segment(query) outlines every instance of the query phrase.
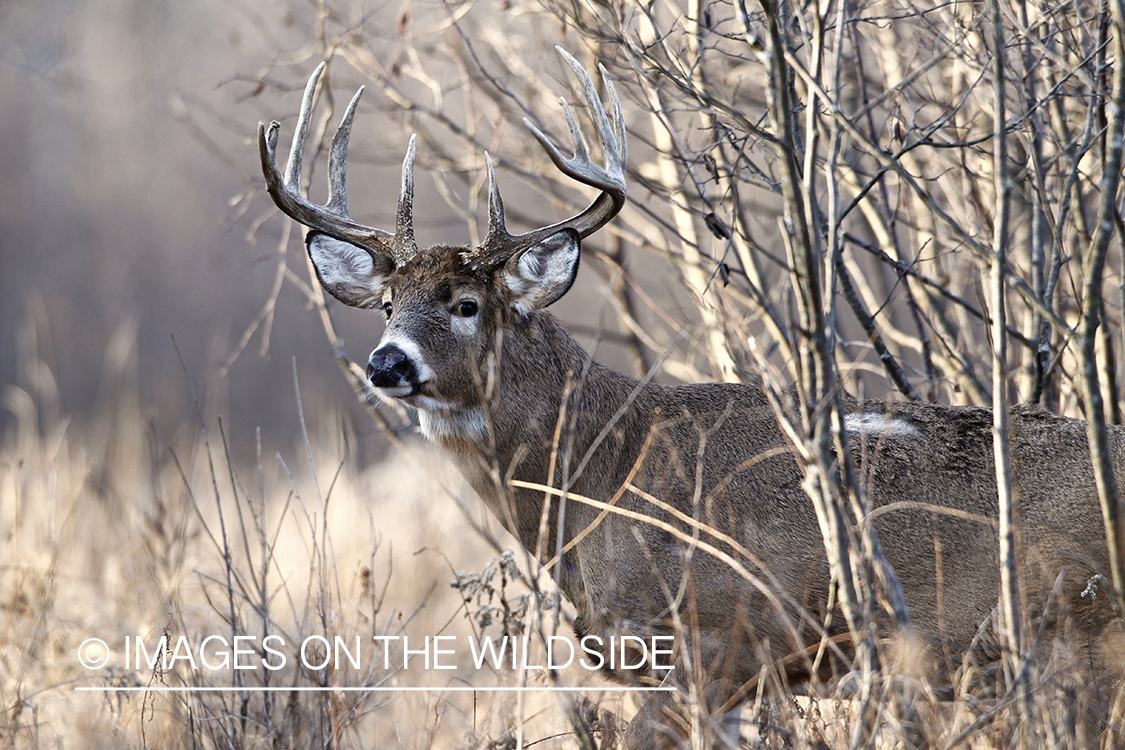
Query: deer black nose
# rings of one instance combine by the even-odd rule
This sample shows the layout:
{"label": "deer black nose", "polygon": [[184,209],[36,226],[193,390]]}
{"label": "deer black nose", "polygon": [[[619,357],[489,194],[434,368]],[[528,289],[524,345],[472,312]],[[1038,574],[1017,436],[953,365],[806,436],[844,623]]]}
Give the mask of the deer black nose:
{"label": "deer black nose", "polygon": [[390,388],[405,385],[416,385],[415,369],[412,363],[405,353],[395,345],[389,344],[372,352],[366,370],[367,379],[376,387]]}

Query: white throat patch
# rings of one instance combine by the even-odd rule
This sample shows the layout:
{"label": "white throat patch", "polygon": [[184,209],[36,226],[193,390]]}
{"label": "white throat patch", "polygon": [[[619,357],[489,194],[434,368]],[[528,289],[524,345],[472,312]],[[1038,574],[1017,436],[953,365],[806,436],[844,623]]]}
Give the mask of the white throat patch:
{"label": "white throat patch", "polygon": [[419,420],[422,434],[431,441],[438,442],[440,438],[458,438],[470,440],[478,439],[488,432],[488,423],[482,408],[455,409],[424,396],[418,398]]}

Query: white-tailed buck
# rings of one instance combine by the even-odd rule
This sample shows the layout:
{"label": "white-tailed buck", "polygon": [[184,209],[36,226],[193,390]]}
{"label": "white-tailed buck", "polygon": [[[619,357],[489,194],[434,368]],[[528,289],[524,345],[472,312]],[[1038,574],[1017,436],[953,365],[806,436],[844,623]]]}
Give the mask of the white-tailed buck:
{"label": "white-tailed buck", "polygon": [[[348,215],[345,191],[345,153],[359,94],[350,102],[330,149],[328,203],[315,205],[300,193],[302,155],[321,66],[308,82],[285,175],[275,157],[280,124],[260,125],[260,153],[269,193],[282,211],[308,227],[307,248],[324,288],[346,305],[383,310],[386,328],[366,370],[379,396],[416,408],[424,435],[442,446],[493,513],[543,562],[562,550],[561,587],[578,612],[573,628],[581,636],[675,634],[678,665],[668,684],[703,680],[705,701],[713,711],[759,674],[766,661],[793,681],[809,675],[819,642],[842,633],[842,616],[823,632],[831,579],[816,514],[802,484],[803,473],[761,388],[748,384],[660,385],[640,382],[596,363],[544,309],[568,291],[579,269],[580,241],[613,219],[626,201],[626,135],[617,94],[602,70],[612,120],[582,66],[562,52],[580,82],[598,136],[603,166],[594,161],[568,107],[574,154],[569,160],[538,129],[531,128],[559,171],[601,191],[589,207],[571,219],[523,234],[509,234],[492,165],[488,162],[489,226],[480,246],[416,246],[412,215],[414,138],[404,160],[394,233],[357,224]],[[914,625],[936,662],[988,640],[999,593],[996,486],[989,410],[917,403],[848,402],[844,421],[887,557],[900,578]],[[1011,411],[1011,449],[1018,514],[1020,579],[1027,612],[1055,632],[1068,631],[1094,660],[1101,659],[1102,635],[1113,616],[1110,594],[1089,595],[1089,582],[1108,575],[1105,539],[1083,423],[1027,407]],[[684,728],[675,693],[656,693],[630,725],[625,741],[633,749],[677,744]],[[546,485],[613,505],[612,511],[573,500],[566,502],[520,483]],[[1125,468],[1125,441],[1115,428],[1110,439],[1116,467]],[[703,549],[703,543],[737,560],[743,571]]]}

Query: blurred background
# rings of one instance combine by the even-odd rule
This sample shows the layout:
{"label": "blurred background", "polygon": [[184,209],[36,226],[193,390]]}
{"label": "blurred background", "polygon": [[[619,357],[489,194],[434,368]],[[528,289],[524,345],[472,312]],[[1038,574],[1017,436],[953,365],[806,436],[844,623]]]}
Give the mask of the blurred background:
{"label": "blurred background", "polygon": [[[295,427],[291,359],[296,356],[309,406],[325,403],[326,393],[347,388],[339,378],[310,376],[323,365],[324,339],[298,301],[283,292],[268,353],[262,356],[260,339],[222,375],[240,337],[268,296],[274,269],[263,261],[271,249],[248,239],[249,227],[272,207],[259,196],[254,136],[257,120],[283,115],[261,105],[255,79],[277,53],[298,46],[298,27],[306,40],[315,9],[303,20],[253,4],[221,2],[43,2],[28,0],[0,5],[2,45],[0,120],[3,202],[0,259],[0,383],[18,383],[21,347],[31,346],[55,376],[62,410],[78,422],[88,419],[122,387],[135,388],[146,416],[163,430],[190,413],[190,378],[210,413],[227,412],[234,435],[246,436],[259,424],[269,440]],[[12,423],[11,412],[0,415],[0,430]]]}

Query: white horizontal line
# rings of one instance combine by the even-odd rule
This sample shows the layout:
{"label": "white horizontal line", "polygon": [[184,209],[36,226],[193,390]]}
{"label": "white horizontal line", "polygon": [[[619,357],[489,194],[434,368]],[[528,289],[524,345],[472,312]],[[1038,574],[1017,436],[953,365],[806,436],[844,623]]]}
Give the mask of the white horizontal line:
{"label": "white horizontal line", "polygon": [[556,687],[481,687],[461,686],[439,687],[362,687],[352,686],[330,687],[303,686],[293,687],[217,687],[213,686],[189,687],[156,686],[148,687],[80,687],[75,687],[75,691],[104,692],[572,692],[587,691],[610,692],[664,692],[675,691],[676,687]]}

